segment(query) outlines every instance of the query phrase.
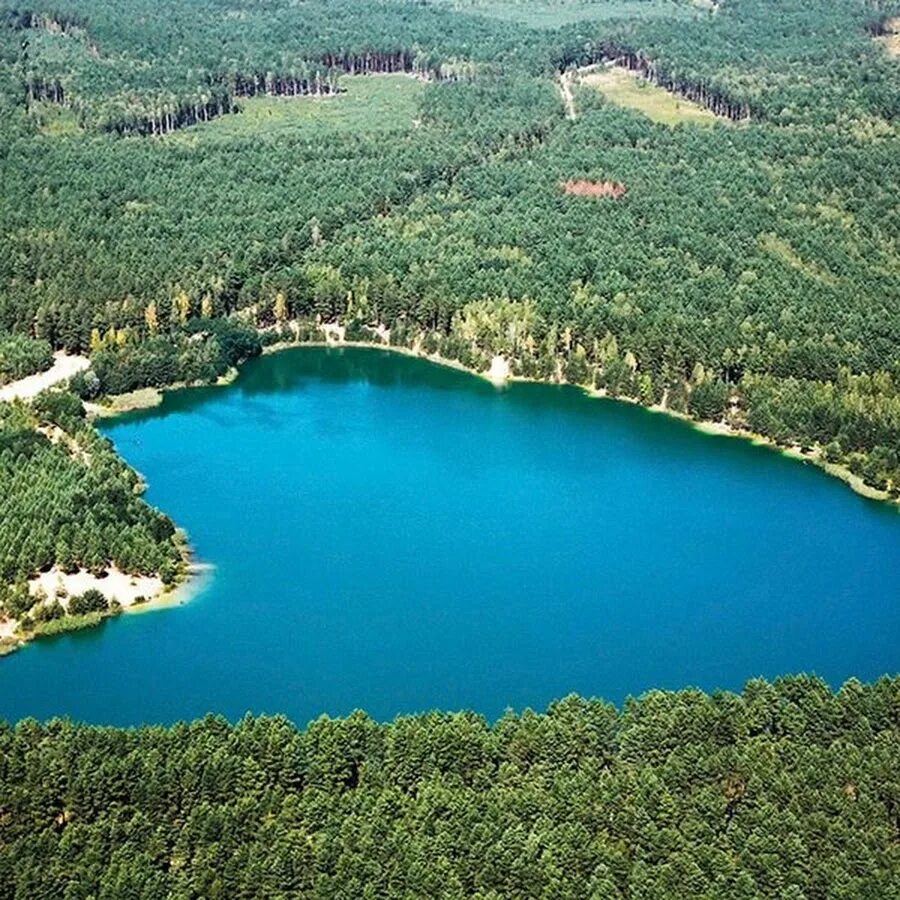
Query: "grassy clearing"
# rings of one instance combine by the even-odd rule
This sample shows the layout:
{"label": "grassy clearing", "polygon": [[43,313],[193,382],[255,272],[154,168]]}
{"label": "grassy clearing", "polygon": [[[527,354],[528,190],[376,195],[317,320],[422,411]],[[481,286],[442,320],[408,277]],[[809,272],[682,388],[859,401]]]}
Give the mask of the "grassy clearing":
{"label": "grassy clearing", "polygon": [[463,13],[471,13],[536,28],[551,29],[579,22],[627,18],[632,19],[658,18],[682,15],[693,11],[691,0],[435,0],[440,4]]}
{"label": "grassy clearing", "polygon": [[307,133],[364,132],[368,133],[412,129],[418,115],[418,102],[425,85],[414,78],[401,74],[388,75],[344,76],[339,83],[345,92],[329,97],[256,97],[239,99],[240,113],[224,116],[169,135],[169,140],[194,142],[201,136],[240,137],[244,136],[273,135],[301,130]]}
{"label": "grassy clearing", "polygon": [[580,79],[580,84],[599,90],[611,103],[636,110],[656,122],[672,126],[682,123],[707,125],[720,121],[728,121],[696,103],[677,96],[639,77],[623,68],[612,67],[583,74]]}
{"label": "grassy clearing", "polygon": [[40,102],[32,104],[32,115],[41,133],[53,137],[64,136],[81,133],[81,129],[77,121],[74,111],[56,104]]}

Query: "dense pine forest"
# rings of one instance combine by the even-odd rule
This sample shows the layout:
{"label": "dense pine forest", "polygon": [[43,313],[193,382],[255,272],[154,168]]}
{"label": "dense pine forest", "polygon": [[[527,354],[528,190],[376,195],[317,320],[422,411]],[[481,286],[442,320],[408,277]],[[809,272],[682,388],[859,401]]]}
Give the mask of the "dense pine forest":
{"label": "dense pine forest", "polygon": [[[538,4],[358,2],[288,4],[211,1],[128,6],[88,0],[48,8],[3,2],[0,36],[4,250],[0,262],[0,330],[95,356],[101,392],[197,378],[197,361],[143,363],[186,341],[197,320],[229,316],[256,327],[303,319],[389,327],[394,343],[414,344],[478,367],[503,352],[519,375],[576,382],[705,419],[724,419],[782,442],[819,449],[878,488],[897,491],[900,436],[898,284],[898,64],[876,39],[896,10],[887,2],[736,0],[700,5],[674,0],[603,0]],[[651,83],[721,114],[710,127],[663,126],[581,85],[568,119],[556,83],[559,73],[604,62],[624,66]],[[359,77],[418,79],[413,115],[312,122],[309,104],[351,105]],[[577,198],[559,189],[570,179],[617,183],[628,191],[615,198]],[[245,117],[244,129],[217,125]]]}
{"label": "dense pine forest", "polygon": [[0,730],[0,897],[92,898],[480,897],[629,898],[652,900],[671,897],[860,900],[895,897],[900,891],[900,681],[884,679],[870,686],[850,681],[836,694],[812,678],[749,682],[741,695],[652,692],[622,709],[573,696],[552,705],[546,713],[507,714],[491,726],[476,714],[426,714],[379,725],[361,712],[340,720],[322,718],[300,731],[283,718],[246,718],[234,725],[212,716],[192,724],[122,730],[29,720]]}
{"label": "dense pine forest", "polygon": [[[588,386],[702,419],[722,420],[847,466],[875,489],[896,493],[900,484],[898,185],[898,62],[878,39],[897,11],[890,2],[770,0],[551,0],[547,2],[249,2],[218,0],[126,5],[78,0],[50,7],[4,0],[0,13],[0,169],[3,179],[0,336],[0,380],[45,365],[46,347],[92,354],[99,394],[221,375],[221,365],[190,342],[210,320],[225,319],[253,329],[280,326],[291,339],[316,332],[296,323],[341,323],[359,338],[375,325],[390,329],[392,343],[415,346],[483,369],[500,352],[516,374]],[[559,79],[590,65],[623,67],[641,81],[719,114],[711,125],[663,125],[576,80],[567,116]],[[572,181],[616,184],[615,196],[577,197],[561,189]]]}

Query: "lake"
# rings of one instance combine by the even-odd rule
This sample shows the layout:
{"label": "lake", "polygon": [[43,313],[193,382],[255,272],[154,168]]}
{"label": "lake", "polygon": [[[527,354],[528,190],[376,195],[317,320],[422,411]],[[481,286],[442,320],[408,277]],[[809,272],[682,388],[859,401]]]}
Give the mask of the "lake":
{"label": "lake", "polygon": [[895,508],[865,499],[814,467],[739,440],[702,434],[685,423],[626,404],[593,399],[574,388],[524,384],[499,389],[466,373],[378,350],[301,348],[251,361],[233,386],[169,392],[160,407],[103,423],[103,430],[149,483],[148,498],[188,531],[198,559],[215,567],[195,599],[180,607],[118,617],[93,631],[40,641],[0,661],[0,717],[65,715],[98,723],[166,722],[205,714],[284,713],[300,725],[323,712],[339,716],[361,707],[379,719],[430,709],[472,708],[490,717],[578,692],[615,701],[655,688],[739,689],[751,677],[811,671],[836,686],[853,676],[866,680],[900,669],[900,516]]}

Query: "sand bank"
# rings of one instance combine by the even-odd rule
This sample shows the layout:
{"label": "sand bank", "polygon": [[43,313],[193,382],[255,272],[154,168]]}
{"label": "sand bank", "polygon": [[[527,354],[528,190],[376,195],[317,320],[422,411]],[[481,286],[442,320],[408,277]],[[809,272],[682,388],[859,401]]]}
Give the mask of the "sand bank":
{"label": "sand bank", "polygon": [[[130,575],[114,567],[107,568],[100,576],[83,569],[73,573],[66,573],[55,567],[28,580],[28,589],[33,596],[43,592],[49,602],[58,601],[68,613],[70,599],[90,589],[98,590],[109,602],[116,601],[123,613],[140,613],[186,604],[209,585],[215,567],[208,564],[190,563],[186,577],[175,586],[166,586],[158,576]],[[0,655],[10,652],[38,636],[27,630],[23,633],[18,631],[19,621],[8,618],[0,621]],[[75,618],[55,620],[62,623],[79,621]],[[101,614],[100,619],[89,624],[98,624],[109,614]]]}
{"label": "sand bank", "polygon": [[109,602],[116,600],[123,609],[133,606],[137,600],[148,601],[156,599],[164,592],[163,580],[156,576],[130,575],[111,566],[101,577],[83,569],[73,573],[66,573],[55,567],[29,580],[29,590],[33,595],[41,591],[50,599],[58,596],[61,604],[68,610],[69,599],[90,589],[98,590]]}

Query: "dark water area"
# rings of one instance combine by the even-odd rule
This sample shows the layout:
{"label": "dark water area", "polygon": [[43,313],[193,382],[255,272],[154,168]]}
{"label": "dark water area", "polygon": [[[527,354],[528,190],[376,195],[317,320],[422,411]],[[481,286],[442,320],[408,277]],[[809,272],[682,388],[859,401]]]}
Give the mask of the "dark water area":
{"label": "dark water area", "polygon": [[461,372],[376,350],[303,348],[252,361],[233,386],[168,393],[159,409],[126,415],[102,427],[121,453],[149,482],[148,498],[188,531],[199,559],[215,568],[195,599],[181,607],[119,617],[94,631],[36,642],[0,662],[0,717],[64,715],[96,723],[170,722],[206,714],[283,713],[300,724],[322,713],[342,715],[361,707],[379,719],[435,708],[472,708],[492,718],[507,708],[536,707],[572,692],[620,701],[653,688],[739,689],[751,677],[810,671],[837,687],[850,676],[868,680],[900,670],[900,517],[895,508],[859,497],[820,470],[742,441],[705,435],[684,423],[628,405],[591,399],[571,388],[523,384],[501,390]]}

